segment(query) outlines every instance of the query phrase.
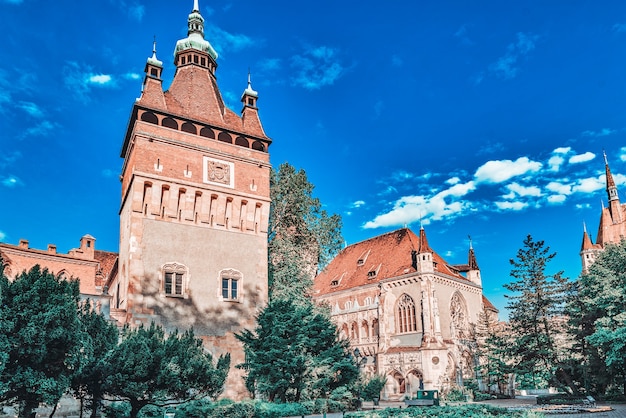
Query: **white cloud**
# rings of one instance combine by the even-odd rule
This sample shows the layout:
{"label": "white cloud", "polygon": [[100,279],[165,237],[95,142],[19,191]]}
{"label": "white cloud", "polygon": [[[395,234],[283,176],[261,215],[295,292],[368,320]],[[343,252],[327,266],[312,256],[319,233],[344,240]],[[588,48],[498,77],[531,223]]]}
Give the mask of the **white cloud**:
{"label": "white cloud", "polygon": [[525,196],[540,197],[542,194],[540,188],[535,186],[523,186],[517,183],[512,183],[507,185],[506,184],[506,188],[511,191],[514,195],[521,196]]}
{"label": "white cloud", "polygon": [[581,133],[583,134],[580,134],[584,137],[601,137],[610,135],[616,132],[617,131],[612,129],[606,128],[604,128],[599,131],[588,130]]}
{"label": "white cloud", "polygon": [[112,75],[95,73],[90,66],[71,61],[66,63],[63,69],[63,78],[65,86],[69,90],[79,99],[85,102],[89,100],[89,94],[91,91],[92,87],[115,87],[116,85],[115,80]]}
{"label": "white cloud", "polygon": [[548,196],[547,201],[552,204],[559,204],[565,202],[567,196],[563,195],[550,195],[552,196]]}
{"label": "white cloud", "polygon": [[292,77],[292,84],[310,90],[317,90],[326,86],[332,85],[342,76],[346,73],[346,69],[341,62],[338,49],[325,46],[313,47],[301,54],[295,55],[291,58],[291,66],[295,73]]}
{"label": "white cloud", "polygon": [[553,181],[551,182],[550,182],[546,185],[546,189],[552,192],[563,195],[568,195],[572,194],[573,190],[571,185],[567,184],[560,183],[560,182]]}
{"label": "white cloud", "polygon": [[30,115],[37,118],[43,117],[43,112],[40,107],[36,104],[31,102],[22,101],[20,102],[15,106],[24,111]]}
{"label": "white cloud", "polygon": [[0,241],[3,241],[6,237],[6,233],[2,231],[0,231]]}
{"label": "white cloud", "polygon": [[499,209],[504,210],[520,211],[528,207],[529,205],[528,203],[516,201],[514,202],[505,201],[503,202],[495,202],[495,204]]}
{"label": "white cloud", "polygon": [[12,175],[9,176],[2,179],[1,184],[6,187],[12,188],[23,184],[21,180],[17,177]]}
{"label": "white cloud", "polygon": [[130,80],[139,80],[143,77],[140,74],[132,72],[130,72],[123,75],[124,78]]}
{"label": "white cloud", "polygon": [[60,126],[56,123],[48,120],[44,120],[39,123],[35,125],[28,128],[21,133],[20,139],[23,139],[27,137],[40,137],[47,136]]}
{"label": "white cloud", "polygon": [[553,150],[553,154],[566,154],[570,152],[571,151],[571,147],[560,147]]}
{"label": "white cloud", "polygon": [[214,25],[205,25],[206,39],[210,39],[212,45],[221,56],[225,52],[223,51],[235,52],[258,45],[263,43],[263,41],[256,41],[244,34],[234,34],[226,31]]}
{"label": "white cloud", "polygon": [[516,35],[516,40],[507,46],[507,50],[505,54],[489,66],[489,71],[497,77],[501,79],[508,80],[516,77],[520,70],[519,65],[519,61],[528,55],[535,48],[536,42],[540,38],[536,35],[519,32]]}
{"label": "white cloud", "polygon": [[621,161],[626,161],[626,147],[621,147],[619,153],[619,157]]}
{"label": "white cloud", "polygon": [[565,160],[563,156],[559,155],[554,155],[548,160],[548,164],[550,171],[554,171],[555,172],[559,171],[559,170],[561,166],[564,162]]}
{"label": "white cloud", "polygon": [[365,201],[361,200],[359,200],[354,202],[353,202],[350,207],[353,208],[359,208],[364,205],[365,205]]}
{"label": "white cloud", "polygon": [[461,181],[460,178],[455,176],[455,177],[450,178],[444,182],[447,184],[454,185],[459,183]]}
{"label": "white cloud", "polygon": [[579,179],[573,187],[574,192],[588,193],[592,193],[598,190],[605,189],[605,183],[604,176],[596,178],[591,178]]}
{"label": "white cloud", "polygon": [[475,210],[469,201],[462,201],[457,198],[463,197],[475,189],[475,183],[471,181],[463,184],[457,184],[432,196],[418,196],[418,195],[402,197],[395,202],[394,206],[389,212],[376,216],[375,219],[364,224],[363,228],[367,229],[390,226],[409,224],[419,221],[426,225],[432,220],[450,219],[459,216],[463,213]]}
{"label": "white cloud", "polygon": [[570,156],[569,163],[571,164],[575,164],[589,161],[595,158],[595,154],[591,152],[585,152],[587,153],[575,155],[571,157]]}
{"label": "white cloud", "polygon": [[474,176],[477,182],[500,183],[508,180],[514,177],[531,172],[536,172],[540,170],[543,165],[539,162],[532,161],[525,157],[521,157],[514,161],[508,160],[496,160],[487,162],[477,169]]}
{"label": "white cloud", "polygon": [[110,85],[110,84],[113,80],[111,76],[110,75],[102,74],[92,74],[87,76],[87,81],[92,84],[101,85]]}

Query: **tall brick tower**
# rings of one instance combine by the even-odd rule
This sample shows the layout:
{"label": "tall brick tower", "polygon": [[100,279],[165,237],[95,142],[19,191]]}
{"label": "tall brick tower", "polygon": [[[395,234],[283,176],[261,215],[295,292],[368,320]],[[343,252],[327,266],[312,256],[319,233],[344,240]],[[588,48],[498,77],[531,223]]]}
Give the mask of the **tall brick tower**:
{"label": "tall brick tower", "polygon": [[257,102],[258,94],[251,88],[250,77],[241,98],[243,109],[239,115],[225,107],[216,79],[217,53],[204,36],[204,22],[196,0],[188,18],[188,37],[177,42],[175,52],[176,73],[168,90],[164,92],[162,84],[162,62],[157,59],[156,52],[147,60],[142,93],[133,106],[121,152],[123,158],[120,221],[119,277],[111,287],[113,313],[132,325],[156,321],[168,330],[194,328],[195,334],[202,337],[207,348],[215,354],[230,353],[233,361],[224,395],[238,399],[246,394],[240,371],[233,367],[244,360],[242,348],[233,333],[254,326],[256,313],[267,303],[267,233],[270,199],[269,183],[270,169],[268,150],[271,140],[264,132],[258,115]]}

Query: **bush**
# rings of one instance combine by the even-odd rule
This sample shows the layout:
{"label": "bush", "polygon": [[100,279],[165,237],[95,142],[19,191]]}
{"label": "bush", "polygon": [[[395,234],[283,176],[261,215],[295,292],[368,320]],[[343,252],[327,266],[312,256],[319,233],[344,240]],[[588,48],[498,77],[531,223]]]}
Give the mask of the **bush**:
{"label": "bush", "polygon": [[373,398],[380,398],[380,393],[384,387],[387,379],[386,376],[375,374],[364,384],[363,389],[362,395],[365,400],[373,400]]}
{"label": "bush", "polygon": [[437,406],[418,408],[417,407],[400,409],[396,408],[388,408],[384,410],[351,412],[344,415],[344,418],[456,418],[460,417],[483,418],[493,417],[512,418],[538,418],[538,415],[527,415],[526,412],[516,411],[510,411],[504,408],[495,407],[490,405],[474,404],[475,405],[450,406]]}
{"label": "bush", "polygon": [[449,402],[462,402],[466,401],[465,393],[460,389],[455,387],[450,390],[445,396],[445,400]]}

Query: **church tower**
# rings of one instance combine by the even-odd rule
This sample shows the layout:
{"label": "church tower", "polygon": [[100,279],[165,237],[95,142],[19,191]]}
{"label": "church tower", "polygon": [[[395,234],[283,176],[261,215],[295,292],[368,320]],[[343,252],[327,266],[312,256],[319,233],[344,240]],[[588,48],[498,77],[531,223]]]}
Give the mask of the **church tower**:
{"label": "church tower", "polygon": [[154,321],[168,330],[192,328],[214,355],[231,353],[231,367],[224,394],[235,399],[246,395],[241,371],[234,366],[244,361],[243,349],[233,334],[255,325],[255,316],[268,300],[267,234],[270,200],[269,182],[270,168],[268,148],[272,140],[265,134],[259,118],[257,106],[258,93],[252,89],[249,74],[247,87],[242,94],[243,109],[239,115],[227,107],[218,88],[216,74],[218,54],[204,35],[204,20],[196,0],[188,17],[188,36],[176,43],[174,58],[176,69],[170,88],[164,91],[162,77],[163,66],[156,53],[156,45],[146,63],[142,93],[133,106],[121,152],[123,160],[120,218],[120,245],[118,281],[112,287],[114,314],[133,326]]}
{"label": "church tower", "polygon": [[609,166],[606,152],[604,156],[606,179],[606,191],[608,199],[608,207],[602,207],[596,242],[594,245],[584,227],[583,240],[580,253],[582,262],[582,272],[586,273],[598,254],[603,251],[607,244],[617,244],[626,238],[626,204],[621,204],[618,194],[618,190]]}

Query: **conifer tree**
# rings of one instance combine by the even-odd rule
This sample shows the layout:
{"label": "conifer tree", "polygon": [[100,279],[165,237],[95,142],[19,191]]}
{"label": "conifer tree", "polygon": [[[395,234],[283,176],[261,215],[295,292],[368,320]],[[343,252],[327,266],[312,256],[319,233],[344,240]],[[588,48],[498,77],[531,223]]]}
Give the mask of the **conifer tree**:
{"label": "conifer tree", "polygon": [[510,357],[508,353],[509,345],[509,336],[505,329],[504,325],[498,321],[497,316],[491,315],[488,311],[484,310],[479,313],[478,323],[476,325],[477,354],[479,361],[480,375],[484,384],[490,393],[495,385],[498,393],[503,394],[511,371],[510,361]]}
{"label": "conifer tree", "polygon": [[559,347],[556,339],[564,333],[561,325],[563,316],[567,279],[562,277],[562,271],[551,274],[546,273],[548,263],[555,257],[557,253],[550,253],[550,248],[544,245],[544,241],[535,241],[529,234],[523,242],[524,247],[518,250],[516,259],[511,259],[512,270],[510,274],[514,281],[503,286],[513,294],[506,295],[509,301],[507,305],[513,339],[510,350],[514,358],[514,371],[526,381],[524,383],[536,386],[555,382],[557,370],[559,366]]}
{"label": "conifer tree", "polygon": [[104,389],[103,382],[108,370],[108,365],[106,361],[106,355],[118,344],[118,330],[116,326],[95,310],[89,300],[80,305],[79,317],[81,334],[80,338],[81,346],[76,367],[72,374],[71,385],[72,392],[80,402],[80,416],[83,417],[83,406],[86,400],[88,407],[91,411],[91,417],[96,417],[100,403],[104,395]]}
{"label": "conifer tree", "polygon": [[131,406],[131,418],[137,417],[142,408],[148,405],[161,406],[186,402],[204,397],[215,398],[221,393],[230,366],[230,355],[221,356],[214,365],[211,354],[204,351],[201,340],[195,337],[191,329],[182,334],[174,333],[167,336],[162,328],[153,323],[148,328],[141,326],[135,329],[125,328],[120,344],[110,351],[106,359],[108,365],[105,383],[107,395],[113,400],[127,400]]}
{"label": "conifer tree", "polygon": [[243,343],[246,354],[246,362],[239,366],[247,371],[246,382],[252,393],[257,392],[264,394],[270,401],[295,402],[305,399],[326,398],[335,389],[352,384],[358,378],[358,370],[350,354],[347,341],[340,339],[336,326],[331,322],[329,313],[315,307],[311,301],[280,299],[273,299],[258,316],[255,331],[245,330],[236,336]]}
{"label": "conifer tree", "polygon": [[271,194],[271,204],[268,236],[270,297],[294,299],[306,295],[312,284],[312,280],[319,269],[323,268],[341,248],[343,240],[341,233],[341,218],[337,214],[329,216],[313,193],[314,186],[308,180],[304,170],[297,170],[288,163],[282,163],[277,171],[272,171],[270,182]]}
{"label": "conifer tree", "polygon": [[55,405],[69,386],[72,371],[76,366],[80,341],[80,326],[78,318],[79,285],[77,280],[65,280],[36,265],[32,269],[17,276],[14,281],[10,281],[2,274],[0,278],[0,365],[0,401],[4,403],[19,403],[19,417],[33,417],[35,408],[42,404]]}

